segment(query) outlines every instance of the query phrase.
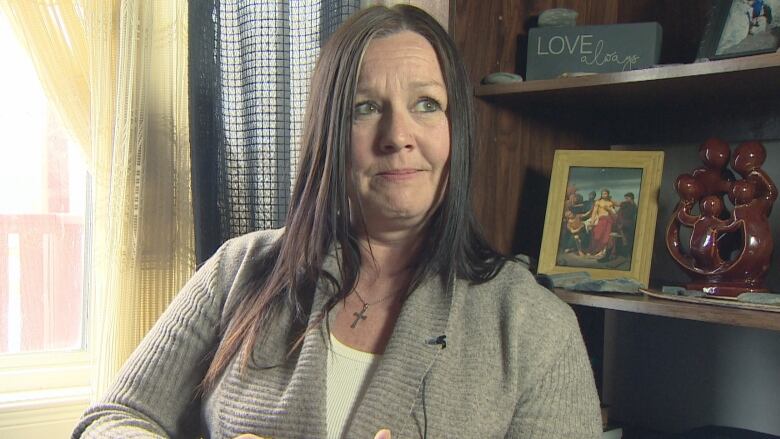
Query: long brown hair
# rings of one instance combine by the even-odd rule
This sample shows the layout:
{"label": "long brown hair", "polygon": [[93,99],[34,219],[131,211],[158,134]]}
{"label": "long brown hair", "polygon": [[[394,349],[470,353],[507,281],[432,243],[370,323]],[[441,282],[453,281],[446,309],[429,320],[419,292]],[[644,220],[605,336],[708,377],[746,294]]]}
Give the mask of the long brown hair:
{"label": "long brown hair", "polygon": [[[362,55],[371,40],[406,30],[415,32],[427,39],[436,51],[447,89],[451,145],[449,173],[442,201],[430,219],[407,293],[411,293],[429,274],[439,275],[446,286],[455,276],[476,283],[486,282],[497,274],[505,260],[486,243],[473,216],[470,200],[470,184],[474,151],[474,114],[471,86],[462,62],[449,35],[433,18],[420,9],[405,4],[389,8],[381,6],[369,8],[355,14],[334,33],[322,49],[312,77],[301,146],[301,159],[284,231],[268,252],[258,260],[251,279],[243,286],[243,295],[228,312],[229,321],[203,382],[204,389],[208,391],[237,354],[242,358],[242,366],[246,366],[255,343],[273,317],[282,312],[293,312],[294,321],[306,329],[317,327],[330,310],[355,287],[362,260],[351,224],[347,193],[352,113]],[[311,299],[318,281],[328,281],[332,287],[320,318],[306,327]],[[322,269],[323,261],[332,247],[340,250],[340,283]],[[303,331],[290,351],[295,350],[302,340]]]}

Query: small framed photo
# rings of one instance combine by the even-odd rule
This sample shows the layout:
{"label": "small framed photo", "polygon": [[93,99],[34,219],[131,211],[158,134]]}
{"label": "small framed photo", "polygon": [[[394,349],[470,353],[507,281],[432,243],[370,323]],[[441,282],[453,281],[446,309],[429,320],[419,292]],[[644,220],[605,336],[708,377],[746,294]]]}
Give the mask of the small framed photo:
{"label": "small framed photo", "polygon": [[586,271],[595,279],[629,278],[648,286],[658,202],[658,198],[663,166],[663,151],[613,151],[557,150],[555,153],[538,269],[539,273],[547,274]]}
{"label": "small framed photo", "polygon": [[702,39],[697,57],[698,60],[712,60],[750,55],[776,51],[780,45],[780,0],[714,0],[709,19]]}

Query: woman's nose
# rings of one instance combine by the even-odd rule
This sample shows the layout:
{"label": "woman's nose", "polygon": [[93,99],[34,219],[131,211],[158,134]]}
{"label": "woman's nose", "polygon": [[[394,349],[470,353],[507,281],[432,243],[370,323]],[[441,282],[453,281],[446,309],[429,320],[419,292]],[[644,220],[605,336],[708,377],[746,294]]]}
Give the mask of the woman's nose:
{"label": "woman's nose", "polygon": [[379,145],[381,150],[386,153],[393,152],[403,149],[409,149],[414,147],[414,143],[413,122],[408,114],[402,110],[394,110],[385,112],[382,123],[380,141]]}

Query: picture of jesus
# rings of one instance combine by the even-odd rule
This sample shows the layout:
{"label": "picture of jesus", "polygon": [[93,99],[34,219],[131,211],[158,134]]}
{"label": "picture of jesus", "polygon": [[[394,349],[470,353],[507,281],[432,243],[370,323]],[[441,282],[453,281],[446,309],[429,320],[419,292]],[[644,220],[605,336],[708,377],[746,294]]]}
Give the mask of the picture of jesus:
{"label": "picture of jesus", "polygon": [[[621,168],[570,167],[567,191],[565,198],[557,258],[557,265],[590,268],[604,268],[629,271],[631,267],[632,253],[637,215],[637,207],[638,200],[636,196],[640,191],[643,169]],[[579,203],[587,196],[590,202]]]}

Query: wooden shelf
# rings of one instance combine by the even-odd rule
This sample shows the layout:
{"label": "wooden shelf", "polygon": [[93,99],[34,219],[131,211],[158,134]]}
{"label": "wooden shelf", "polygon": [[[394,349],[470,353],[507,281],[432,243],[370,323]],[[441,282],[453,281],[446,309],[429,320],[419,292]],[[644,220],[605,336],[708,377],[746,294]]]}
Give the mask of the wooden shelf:
{"label": "wooden shelf", "polygon": [[590,307],[623,311],[651,315],[716,323],[728,325],[748,327],[780,331],[780,313],[742,309],[727,308],[715,305],[686,303],[649,297],[622,294],[600,293],[596,294],[559,289],[555,289],[554,293],[567,303]]}
{"label": "wooden shelf", "polygon": [[732,59],[686,64],[672,65],[640,70],[504,84],[482,85],[476,87],[476,96],[500,103],[507,103],[515,107],[530,105],[576,104],[586,102],[590,105],[608,104],[613,105],[674,105],[693,102],[697,103],[709,101],[766,99],[780,95],[780,52]]}

